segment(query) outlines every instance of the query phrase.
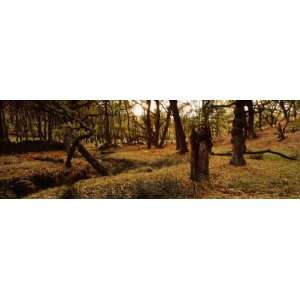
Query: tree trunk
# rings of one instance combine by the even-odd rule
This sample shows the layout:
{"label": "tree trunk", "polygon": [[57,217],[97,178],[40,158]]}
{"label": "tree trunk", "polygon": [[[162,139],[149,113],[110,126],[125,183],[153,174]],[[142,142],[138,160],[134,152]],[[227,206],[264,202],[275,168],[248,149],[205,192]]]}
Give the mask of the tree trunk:
{"label": "tree trunk", "polygon": [[190,140],[191,142],[191,180],[196,181],[200,181],[203,179],[209,179],[209,155],[211,151],[212,145],[211,139],[211,135],[210,131],[208,127],[203,127],[199,130],[196,130],[193,128]]}
{"label": "tree trunk", "polygon": [[258,107],[258,126],[261,131],[262,129],[262,122],[263,112],[263,108],[259,106]]}
{"label": "tree trunk", "polygon": [[294,100],[293,103],[293,115],[295,121],[297,118],[297,107],[296,100]]}
{"label": "tree trunk", "polygon": [[176,150],[180,150],[180,143],[178,135],[178,133],[175,128],[175,132],[176,146]]}
{"label": "tree trunk", "polygon": [[68,155],[66,163],[66,167],[71,167],[71,162],[77,148],[80,153],[91,165],[99,174],[105,176],[110,175],[110,174],[107,169],[102,166],[99,161],[94,158],[85,148],[80,142],[82,140],[90,137],[92,135],[85,135],[77,138],[73,143],[68,153]]}
{"label": "tree trunk", "polygon": [[286,138],[285,133],[285,129],[286,129],[285,125],[283,125],[279,122],[277,126],[277,130],[278,132],[277,131],[278,136],[278,140],[281,141],[285,139]]}
{"label": "tree trunk", "polygon": [[53,122],[53,118],[48,112],[48,139],[47,139],[50,144],[52,141],[52,132]]}
{"label": "tree trunk", "polygon": [[233,127],[231,132],[232,136],[232,140],[231,141],[233,146],[232,157],[230,164],[237,166],[242,166],[246,164],[246,162],[244,158],[244,153],[246,148],[245,143],[245,129],[246,125],[245,118],[244,101],[242,100],[237,100],[235,105],[234,114]]}
{"label": "tree trunk", "polygon": [[202,100],[202,111],[203,119],[202,124],[205,126],[209,126],[209,110],[210,100]]}
{"label": "tree trunk", "polygon": [[38,124],[37,122],[37,127],[39,139],[41,142],[43,139],[42,128],[41,117],[40,112],[37,112],[37,120]]}
{"label": "tree trunk", "polygon": [[43,134],[45,142],[47,139],[47,114],[48,113],[44,112],[44,134]]}
{"label": "tree trunk", "polygon": [[147,100],[147,108],[146,125],[147,143],[147,148],[150,149],[151,149],[152,139],[152,132],[151,115],[151,100]]}
{"label": "tree trunk", "polygon": [[183,128],[181,120],[179,113],[177,102],[177,100],[170,100],[170,105],[174,120],[175,124],[175,127],[176,135],[178,139],[180,153],[183,154],[187,152],[188,152],[187,144],[186,141],[186,137]]}
{"label": "tree trunk", "polygon": [[247,100],[246,102],[245,100],[247,107],[248,105],[248,121],[247,132],[247,136],[252,139],[257,137],[255,132],[254,125],[254,121],[255,113],[253,105],[253,101],[251,100]]}
{"label": "tree trunk", "polygon": [[19,114],[19,110],[18,105],[19,104],[15,103],[16,107],[15,106],[16,119],[15,117],[16,123],[15,121],[16,127],[15,126],[16,136],[16,141],[19,142],[19,140],[22,140],[22,134],[20,137],[20,129]]}
{"label": "tree trunk", "polygon": [[168,107],[167,115],[166,117],[166,121],[163,132],[161,138],[161,140],[159,146],[161,148],[163,148],[165,144],[165,142],[167,135],[170,123],[171,115],[171,109],[172,108]]}
{"label": "tree trunk", "polygon": [[131,143],[132,141],[131,131],[130,122],[130,116],[127,104],[127,100],[122,101],[124,102],[125,109],[127,117],[127,128],[128,134],[127,143]]}
{"label": "tree trunk", "polygon": [[91,165],[99,174],[103,176],[107,176],[111,174],[110,173],[106,168],[101,165],[99,161],[94,158],[85,148],[81,143],[78,143],[78,150],[80,153]]}
{"label": "tree trunk", "polygon": [[105,100],[104,103],[104,118],[105,133],[105,137],[107,144],[111,144],[112,142],[110,128],[109,110],[109,100]]}
{"label": "tree trunk", "polygon": [[71,145],[69,145],[69,144],[67,140],[68,136],[66,136],[66,143],[68,143],[68,144],[64,146],[66,146],[68,152],[68,156],[66,162],[66,167],[69,168],[71,167],[71,162],[75,154],[76,149],[81,140],[83,140],[88,138],[92,135],[88,134],[90,135],[83,135],[78,137],[73,141]]}
{"label": "tree trunk", "polygon": [[5,117],[4,106],[2,101],[0,99],[0,141],[3,141],[8,140],[8,133],[6,125]]}
{"label": "tree trunk", "polygon": [[155,100],[156,106],[155,124],[155,132],[153,138],[155,147],[159,147],[159,143],[160,129],[161,125],[160,118],[160,102],[159,100]]}
{"label": "tree trunk", "polygon": [[287,110],[284,100],[280,100],[279,103],[284,116],[284,120],[280,121],[277,126],[278,134],[279,141],[281,141],[285,139],[285,131],[289,123],[290,119],[291,105]]}

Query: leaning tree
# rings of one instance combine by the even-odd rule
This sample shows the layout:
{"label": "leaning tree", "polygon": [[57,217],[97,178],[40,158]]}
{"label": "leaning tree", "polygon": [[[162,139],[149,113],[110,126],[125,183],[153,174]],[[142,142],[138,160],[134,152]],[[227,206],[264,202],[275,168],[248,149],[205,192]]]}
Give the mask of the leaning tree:
{"label": "leaning tree", "polygon": [[187,146],[185,133],[183,128],[181,118],[179,112],[178,105],[178,101],[176,100],[170,100],[170,107],[174,120],[175,125],[176,141],[179,149],[179,153],[182,154],[188,152],[188,148]]}

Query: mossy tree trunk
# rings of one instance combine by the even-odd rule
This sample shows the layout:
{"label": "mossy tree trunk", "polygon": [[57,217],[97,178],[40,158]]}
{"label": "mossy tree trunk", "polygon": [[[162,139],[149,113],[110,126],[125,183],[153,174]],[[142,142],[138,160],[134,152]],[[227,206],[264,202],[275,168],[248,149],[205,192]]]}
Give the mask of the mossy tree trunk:
{"label": "mossy tree trunk", "polygon": [[232,158],[230,162],[230,164],[237,166],[242,166],[246,164],[246,162],[244,158],[244,153],[246,149],[245,143],[246,137],[245,131],[246,125],[245,111],[244,106],[245,104],[243,100],[237,100],[235,105],[233,125],[231,133],[232,135]]}

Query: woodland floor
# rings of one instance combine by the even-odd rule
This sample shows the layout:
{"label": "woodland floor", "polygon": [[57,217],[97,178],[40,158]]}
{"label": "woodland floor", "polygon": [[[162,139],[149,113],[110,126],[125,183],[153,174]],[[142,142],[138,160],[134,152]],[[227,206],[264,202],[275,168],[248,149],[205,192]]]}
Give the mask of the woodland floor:
{"label": "woodland floor", "polygon": [[[177,154],[174,145],[169,145],[164,149],[155,149],[149,150],[139,146],[125,146],[110,154],[102,155],[89,145],[89,149],[97,158],[102,159],[104,164],[112,170],[113,175],[108,177],[98,177],[83,158],[77,157],[73,162],[72,169],[66,169],[63,162],[66,158],[66,153],[59,151],[0,156],[0,198],[18,198],[22,197],[33,198],[231,198],[300,198],[300,161],[291,161],[268,153],[261,157],[246,155],[247,165],[243,167],[235,167],[228,164],[231,157],[211,156],[210,163],[210,178],[209,182],[194,183],[189,178],[189,153],[183,155]],[[267,129],[258,133],[258,138],[246,141],[248,150],[256,150],[269,149],[300,158],[300,131],[289,133],[285,140],[278,142],[273,129]],[[231,151],[230,137],[215,139],[213,152],[217,153]],[[300,121],[290,125],[300,130]]]}

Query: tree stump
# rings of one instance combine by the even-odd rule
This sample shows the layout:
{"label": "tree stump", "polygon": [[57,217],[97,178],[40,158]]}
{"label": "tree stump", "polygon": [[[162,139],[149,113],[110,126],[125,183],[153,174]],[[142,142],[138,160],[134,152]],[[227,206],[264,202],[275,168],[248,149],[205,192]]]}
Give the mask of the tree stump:
{"label": "tree stump", "polygon": [[202,127],[198,129],[193,128],[190,139],[191,145],[191,180],[196,181],[207,180],[209,177],[209,154],[211,153],[212,145],[212,139],[210,129],[207,127]]}

